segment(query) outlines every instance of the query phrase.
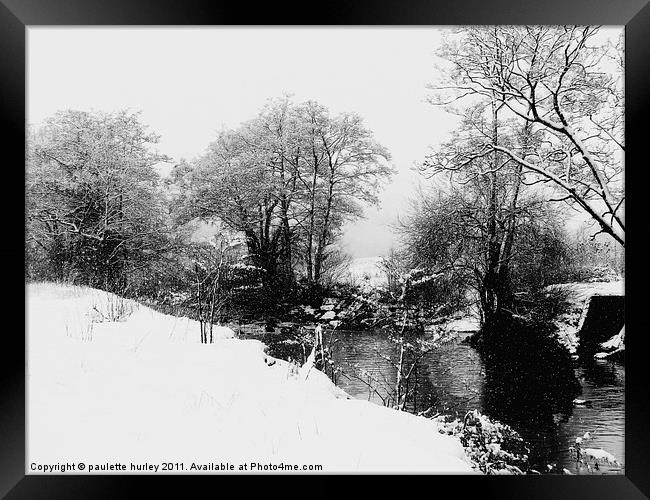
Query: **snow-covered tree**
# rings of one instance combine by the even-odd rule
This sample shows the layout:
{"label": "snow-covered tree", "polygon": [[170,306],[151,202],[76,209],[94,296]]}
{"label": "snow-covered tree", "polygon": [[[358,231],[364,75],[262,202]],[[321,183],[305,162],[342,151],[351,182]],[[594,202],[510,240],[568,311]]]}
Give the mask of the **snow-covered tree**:
{"label": "snow-covered tree", "polygon": [[483,157],[502,158],[495,166],[512,161],[561,193],[558,199],[568,202],[583,211],[598,223],[601,232],[608,234],[623,246],[625,241],[623,169],[624,135],[623,62],[622,40],[615,45],[604,37],[599,26],[496,26],[461,28],[440,53],[452,65],[449,81],[431,86],[436,103],[459,103],[466,100],[491,101],[501,114],[528,128],[528,140],[512,144],[503,144],[497,136],[484,136],[482,145],[473,152],[472,160]]}
{"label": "snow-covered tree", "polygon": [[374,140],[358,115],[347,113],[332,117],[326,107],[314,102],[295,104],[285,97],[271,102],[253,119],[232,130],[223,131],[210,145],[207,152],[189,165],[180,165],[176,175],[185,216],[217,217],[233,228],[246,234],[250,256],[255,264],[265,269],[269,280],[292,281],[297,268],[303,268],[308,282],[318,284],[325,273],[328,256],[336,252],[336,242],[344,222],[361,215],[361,202],[377,202],[376,194],[381,184],[393,171],[388,165],[389,153]]}
{"label": "snow-covered tree", "polygon": [[113,113],[95,113],[79,111],[62,111],[50,118],[40,127],[30,130],[27,151],[26,199],[27,235],[30,262],[35,266],[43,264],[43,277],[66,278],[77,275],[82,282],[100,286],[125,285],[127,271],[143,266],[150,260],[156,258],[166,245],[165,213],[158,187],[159,178],[154,166],[168,159],[152,148],[159,140],[141,122],[138,114],[124,111]]}

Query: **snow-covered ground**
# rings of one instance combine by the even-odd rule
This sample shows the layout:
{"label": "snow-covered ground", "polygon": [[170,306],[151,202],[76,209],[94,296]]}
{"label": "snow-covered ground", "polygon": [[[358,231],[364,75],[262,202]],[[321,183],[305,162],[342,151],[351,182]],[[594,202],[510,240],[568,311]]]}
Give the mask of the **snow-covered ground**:
{"label": "snow-covered ground", "polygon": [[472,312],[466,312],[458,315],[445,322],[444,325],[447,330],[453,331],[459,333],[474,333],[480,330],[480,319],[477,314],[473,314]]}
{"label": "snow-covered ground", "polygon": [[558,341],[572,353],[576,352],[579,341],[578,335],[585,317],[588,303],[592,296],[602,295],[607,296],[624,296],[624,281],[620,280],[614,281],[590,282],[571,283],[552,285],[546,288],[548,291],[559,290],[566,293],[566,297],[568,304],[567,311],[556,320],[558,330],[556,334]]}
{"label": "snow-covered ground", "polygon": [[381,257],[377,256],[375,257],[366,257],[353,259],[350,264],[345,279],[354,284],[375,288],[387,287],[387,277],[386,273],[381,267]]}
{"label": "snow-covered ground", "polygon": [[52,284],[31,284],[27,286],[28,374],[27,470],[29,474],[32,463],[139,464],[182,463],[186,474],[192,464],[234,464],[237,473],[239,464],[271,464],[322,465],[324,471],[471,473],[472,469],[457,438],[440,434],[436,422],[350,398],[317,369],[306,370],[267,356],[260,341],[235,339],[230,329],[216,326],[214,344],[201,344],[197,321],[163,315],[139,304],[94,289]]}

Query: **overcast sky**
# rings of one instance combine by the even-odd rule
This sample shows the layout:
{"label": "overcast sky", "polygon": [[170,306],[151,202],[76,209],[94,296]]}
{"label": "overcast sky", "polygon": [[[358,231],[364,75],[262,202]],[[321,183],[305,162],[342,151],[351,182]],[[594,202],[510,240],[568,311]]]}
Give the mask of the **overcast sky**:
{"label": "overcast sky", "polygon": [[234,127],[256,115],[267,99],[293,93],[295,101],[316,100],[335,112],[352,111],[360,114],[379,142],[390,150],[398,174],[382,193],[380,207],[366,209],[366,219],[347,226],[344,237],[344,246],[355,258],[385,254],[395,241],[389,226],[408,209],[408,200],[421,177],[411,170],[415,162],[421,162],[431,146],[439,144],[454,127],[455,117],[425,102],[426,84],[436,77],[435,54],[445,27],[368,28],[100,28],[28,27],[28,75],[27,106],[29,123],[37,123],[61,109],[116,111],[125,108],[142,111],[142,121],[162,137],[158,149],[176,160],[199,156],[222,127]]}

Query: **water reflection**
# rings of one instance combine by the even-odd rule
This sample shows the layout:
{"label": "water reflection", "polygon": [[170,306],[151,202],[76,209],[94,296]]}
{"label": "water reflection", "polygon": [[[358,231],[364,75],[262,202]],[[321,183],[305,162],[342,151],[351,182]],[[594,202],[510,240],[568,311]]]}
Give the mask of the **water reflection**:
{"label": "water reflection", "polygon": [[561,427],[565,427],[572,415],[574,407],[573,401],[580,392],[580,385],[571,363],[563,353],[555,353],[542,350],[536,351],[527,351],[523,349],[516,349],[511,356],[484,355],[485,377],[484,395],[482,411],[487,415],[511,426],[529,443],[530,452],[529,456],[532,467],[544,470],[547,465],[560,461],[562,467],[570,466],[566,459],[559,460],[558,453],[569,446],[558,431]]}

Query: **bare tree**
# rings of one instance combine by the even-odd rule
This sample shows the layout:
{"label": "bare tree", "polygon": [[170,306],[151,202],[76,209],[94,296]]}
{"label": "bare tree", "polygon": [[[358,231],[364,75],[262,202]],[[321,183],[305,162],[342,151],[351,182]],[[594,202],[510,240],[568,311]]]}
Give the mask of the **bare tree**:
{"label": "bare tree", "polygon": [[322,210],[322,222],[318,238],[314,264],[314,278],[317,283],[320,278],[324,262],[327,257],[327,248],[332,242],[334,222],[338,213],[340,221],[359,216],[361,212],[360,202],[377,203],[377,191],[380,184],[394,172],[385,161],[391,159],[388,151],[374,140],[370,131],[364,127],[361,117],[355,114],[349,113],[338,116],[330,122],[328,129],[321,131],[322,147],[325,153],[325,170],[324,174],[325,186],[324,206]]}
{"label": "bare tree", "polygon": [[386,149],[375,141],[359,116],[350,112],[332,117],[325,107],[312,100],[297,106],[296,112],[302,125],[301,153],[296,155],[293,162],[303,194],[302,203],[304,216],[296,218],[304,236],[306,274],[309,282],[320,283],[328,256],[336,254],[336,249],[332,247],[338,238],[343,222],[362,216],[362,203],[376,203],[380,185],[394,172],[388,164],[391,156]]}
{"label": "bare tree", "polygon": [[256,118],[231,131],[223,131],[204,155],[188,166],[178,165],[179,204],[190,208],[178,210],[185,218],[217,216],[230,227],[246,234],[252,262],[266,271],[267,283],[286,277],[292,282],[297,254],[295,248],[303,248],[307,279],[311,284],[321,281],[326,259],[336,250],[334,245],[344,222],[362,214],[362,203],[377,202],[376,194],[380,184],[393,172],[387,163],[389,155],[385,148],[376,143],[358,115],[348,114],[332,117],[324,106],[311,102],[295,105],[286,98],[270,103]]}
{"label": "bare tree", "polygon": [[494,101],[506,116],[529,126],[528,140],[510,145],[500,143],[497,137],[485,138],[482,147],[474,152],[473,159],[489,155],[496,158],[499,153],[560,190],[562,194],[559,200],[570,202],[585,212],[599,224],[601,232],[608,234],[624,247],[624,196],[622,179],[624,142],[623,131],[623,99],[621,46],[614,47],[603,40],[599,27],[581,26],[463,27],[445,47],[441,55],[452,64],[449,82],[430,86],[436,93],[432,101],[441,104],[451,104],[467,98]]}
{"label": "bare tree", "polygon": [[[464,111],[461,123],[452,140],[444,144],[434,153],[428,156],[422,167],[426,175],[436,175],[440,181],[438,196],[423,196],[420,204],[403,229],[411,246],[417,247],[424,261],[454,272],[459,282],[472,286],[478,294],[485,321],[489,322],[511,307],[512,297],[510,264],[515,250],[515,236],[523,214],[530,210],[532,204],[524,199],[525,181],[520,164],[499,153],[480,154],[484,140],[489,140],[509,145],[527,141],[530,135],[526,125],[518,135],[501,123],[496,101],[492,98],[484,102],[479,102]],[[428,234],[435,228],[438,234]],[[421,248],[424,242],[430,248]]]}

